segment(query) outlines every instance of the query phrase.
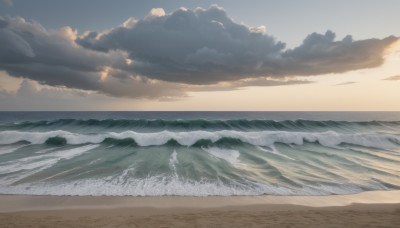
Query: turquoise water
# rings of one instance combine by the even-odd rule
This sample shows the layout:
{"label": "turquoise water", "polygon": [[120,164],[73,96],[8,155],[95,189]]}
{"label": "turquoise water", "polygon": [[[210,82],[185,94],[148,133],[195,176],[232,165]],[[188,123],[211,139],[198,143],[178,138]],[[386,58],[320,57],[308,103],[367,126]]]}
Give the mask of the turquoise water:
{"label": "turquoise water", "polygon": [[230,112],[0,112],[0,193],[8,194],[59,195],[130,195],[134,196],[179,195],[199,196],[212,195],[318,195],[347,194],[377,190],[400,190],[400,112],[381,113],[375,112]]}

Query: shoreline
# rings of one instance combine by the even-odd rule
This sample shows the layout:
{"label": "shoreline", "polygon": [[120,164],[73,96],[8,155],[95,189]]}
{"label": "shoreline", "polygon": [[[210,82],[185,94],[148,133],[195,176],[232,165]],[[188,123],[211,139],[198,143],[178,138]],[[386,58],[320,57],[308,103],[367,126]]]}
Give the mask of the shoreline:
{"label": "shoreline", "polygon": [[338,227],[346,226],[356,227],[375,226],[390,227],[400,227],[400,191],[375,191],[349,195],[313,196],[233,196],[223,197],[219,196],[199,197],[175,196],[145,197],[121,196],[42,196],[20,195],[0,195],[0,227],[151,227],[286,227],[319,227],[323,226]]}
{"label": "shoreline", "polygon": [[314,208],[347,206],[357,204],[369,205],[370,204],[400,204],[400,190],[394,191],[368,191],[355,194],[339,195],[317,196],[278,196],[274,195],[252,196],[153,196],[62,196],[40,195],[0,195],[0,213],[13,212],[76,209],[105,209],[145,207],[162,209],[165,208],[195,208],[199,209],[206,208],[216,208],[236,206],[278,205],[297,206],[301,206]]}

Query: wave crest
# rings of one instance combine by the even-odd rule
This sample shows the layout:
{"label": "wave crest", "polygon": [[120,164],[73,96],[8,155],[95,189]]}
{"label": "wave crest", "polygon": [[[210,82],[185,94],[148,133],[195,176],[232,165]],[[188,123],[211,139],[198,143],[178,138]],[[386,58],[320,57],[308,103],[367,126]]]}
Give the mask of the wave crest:
{"label": "wave crest", "polygon": [[400,137],[395,135],[370,133],[362,134],[345,134],[332,131],[320,132],[300,132],[278,131],[259,131],[247,132],[230,130],[214,131],[196,131],[180,132],[164,131],[149,133],[143,133],[131,131],[126,131],[118,133],[112,132],[93,134],[80,134],[59,130],[56,131],[38,132],[4,131],[0,132],[0,144],[10,144],[22,141],[26,141],[32,144],[42,144],[51,142],[71,144],[98,144],[103,143],[127,145],[150,146],[154,146],[165,145],[173,141],[183,146],[193,146],[219,142],[222,143],[238,141],[258,146],[270,146],[275,143],[279,143],[301,145],[305,142],[318,143],[327,147],[335,147],[343,143],[381,149],[391,149],[400,146]]}

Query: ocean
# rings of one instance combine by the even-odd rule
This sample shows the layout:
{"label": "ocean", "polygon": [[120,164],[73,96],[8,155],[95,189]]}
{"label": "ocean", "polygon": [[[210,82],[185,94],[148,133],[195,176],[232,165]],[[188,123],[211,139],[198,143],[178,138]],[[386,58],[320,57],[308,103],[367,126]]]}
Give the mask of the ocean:
{"label": "ocean", "polygon": [[45,195],[68,195],[169,196],[221,196],[244,195],[319,195],[350,194],[378,190],[400,190],[400,112],[0,112],[0,194]]}

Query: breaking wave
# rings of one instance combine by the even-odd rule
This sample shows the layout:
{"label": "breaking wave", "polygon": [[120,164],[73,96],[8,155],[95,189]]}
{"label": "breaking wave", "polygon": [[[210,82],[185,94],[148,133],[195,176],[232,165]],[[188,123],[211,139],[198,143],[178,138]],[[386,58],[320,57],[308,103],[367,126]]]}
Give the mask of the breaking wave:
{"label": "breaking wave", "polygon": [[76,119],[59,119],[47,121],[4,122],[0,124],[0,194],[61,195],[120,195],[145,196],[183,195],[187,196],[272,195],[316,195],[349,194],[367,191],[400,189],[400,121],[374,121],[364,122],[293,120],[280,121],[247,119],[207,120],[203,119],[187,120],[103,119],[80,120]]}
{"label": "breaking wave", "polygon": [[183,146],[192,146],[198,144],[203,144],[219,142],[226,140],[230,140],[234,142],[238,140],[243,143],[246,143],[258,146],[270,146],[277,143],[301,145],[306,142],[317,143],[327,147],[335,147],[341,144],[349,144],[382,149],[389,149],[394,148],[400,145],[400,137],[395,135],[370,133],[360,134],[345,134],[332,131],[320,132],[304,132],[270,131],[245,132],[230,130],[225,130],[212,132],[208,131],[199,131],[179,132],[165,131],[150,133],[143,133],[131,131],[126,131],[118,133],[113,132],[94,134],[83,134],[75,133],[59,130],[55,131],[39,132],[4,131],[0,132],[0,144],[11,144],[19,142],[28,142],[32,144],[49,144],[60,145],[69,144],[73,145],[90,143],[93,144],[106,143],[118,145],[158,146],[167,144],[173,141]]}

